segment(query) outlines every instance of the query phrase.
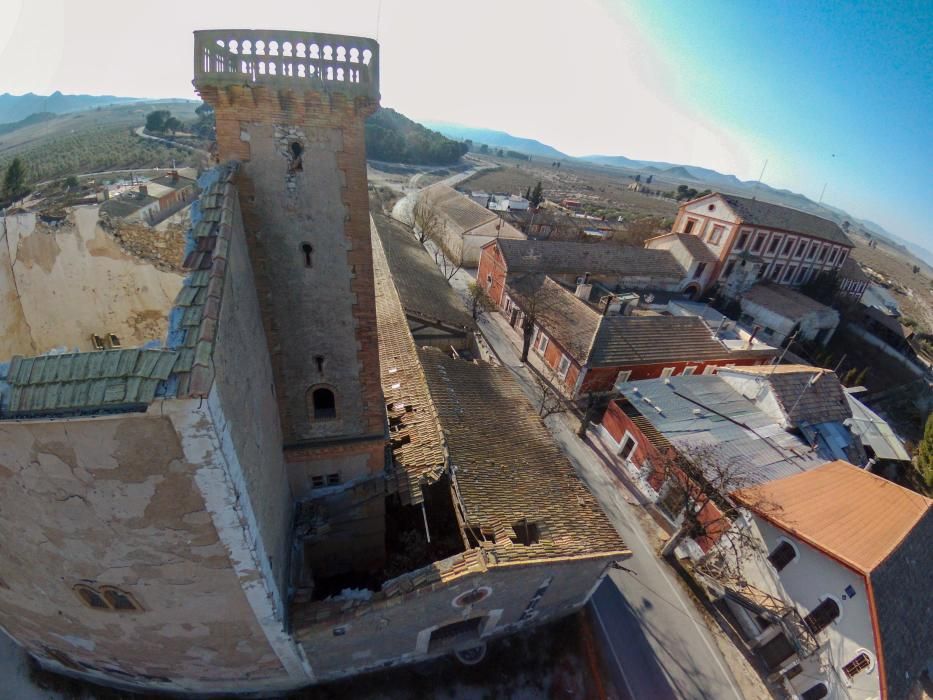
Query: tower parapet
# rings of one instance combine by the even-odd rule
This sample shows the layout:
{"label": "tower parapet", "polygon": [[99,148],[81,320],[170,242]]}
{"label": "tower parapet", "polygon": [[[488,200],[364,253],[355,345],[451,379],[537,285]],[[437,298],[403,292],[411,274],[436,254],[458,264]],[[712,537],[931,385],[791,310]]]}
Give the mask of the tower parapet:
{"label": "tower parapet", "polygon": [[339,92],[351,97],[365,97],[379,101],[378,44],[372,39],[339,35],[275,30],[209,30],[195,32],[194,82],[196,86],[259,85],[277,88],[310,89],[328,93]]}

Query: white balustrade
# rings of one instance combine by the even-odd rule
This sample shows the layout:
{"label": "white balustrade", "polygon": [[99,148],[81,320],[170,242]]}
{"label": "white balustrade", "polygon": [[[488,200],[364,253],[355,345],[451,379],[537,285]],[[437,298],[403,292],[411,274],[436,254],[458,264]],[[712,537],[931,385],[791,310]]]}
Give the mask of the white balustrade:
{"label": "white balustrade", "polygon": [[347,36],[281,31],[239,30],[195,31],[195,85],[255,83],[299,88],[296,81],[304,81],[317,89],[344,92],[354,96],[378,97],[378,45],[374,40]]}

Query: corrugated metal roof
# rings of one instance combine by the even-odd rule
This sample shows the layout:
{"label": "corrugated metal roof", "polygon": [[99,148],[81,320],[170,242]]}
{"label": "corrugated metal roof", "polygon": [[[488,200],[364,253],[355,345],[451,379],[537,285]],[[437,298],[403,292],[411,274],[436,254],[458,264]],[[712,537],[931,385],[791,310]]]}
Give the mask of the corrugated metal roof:
{"label": "corrugated metal roof", "polygon": [[733,474],[752,485],[812,469],[825,462],[813,449],[777,425],[776,421],[736,391],[725,381],[714,375],[689,376],[631,382],[621,385],[620,390],[632,406],[672,444],[681,451],[711,450],[721,461],[729,463]]}
{"label": "corrugated metal roof", "polygon": [[847,393],[846,398],[852,413],[852,417],[846,421],[846,425],[861,438],[863,444],[870,446],[877,458],[891,460],[910,461],[910,456],[887,422],[856,398]]}

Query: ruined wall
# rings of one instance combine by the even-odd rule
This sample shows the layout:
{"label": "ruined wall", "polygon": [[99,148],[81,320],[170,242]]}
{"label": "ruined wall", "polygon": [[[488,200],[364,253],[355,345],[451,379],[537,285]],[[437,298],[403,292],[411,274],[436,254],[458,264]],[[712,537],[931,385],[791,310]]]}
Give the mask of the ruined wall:
{"label": "ruined wall", "polygon": [[[237,690],[281,683],[283,668],[251,610],[199,488],[197,469],[186,459],[179,435],[157,405],[147,414],[48,421],[5,421],[0,428],[0,625],[51,668],[117,683],[190,690]],[[73,589],[76,584],[115,586],[137,600],[142,611],[99,610],[83,604]]]}
{"label": "ruined wall", "polygon": [[0,216],[0,362],[5,361],[15,354],[28,355],[34,354],[37,350],[28,321],[24,312],[13,269],[7,237],[7,218]]}
{"label": "ruined wall", "polygon": [[[319,680],[325,680],[377,668],[410,662],[447,653],[459,645],[470,646],[470,638],[461,638],[440,646],[430,644],[431,631],[438,627],[469,618],[482,617],[481,628],[483,637],[511,632],[525,626],[568,614],[585,603],[608,563],[606,559],[572,560],[495,567],[482,573],[468,575],[449,583],[438,583],[399,593],[385,600],[378,593],[371,602],[338,601],[307,604],[307,608],[295,610],[296,632]],[[454,600],[463,593],[488,587],[488,595],[474,605],[455,605]],[[473,647],[480,641],[477,636],[472,642]]]}
{"label": "ruined wall", "polygon": [[239,208],[234,199],[233,222],[213,361],[217,394],[226,424],[217,426],[223,437],[230,439],[230,457],[241,471],[244,488],[241,497],[249,501],[263,549],[263,555],[269,561],[276,586],[282,599],[287,595],[287,566],[293,505],[282,453],[282,439],[271,365],[263,334],[262,321]]}
{"label": "ruined wall", "polygon": [[51,227],[39,222],[32,212],[0,219],[5,235],[0,237],[1,254],[0,291],[8,301],[18,294],[19,304],[11,304],[12,315],[3,314],[4,333],[0,334],[0,358],[8,358],[15,353],[40,353],[63,346],[84,351],[93,349],[90,338],[92,334],[116,333],[123,346],[139,345],[165,336],[168,312],[183,282],[182,275],[162,271],[128,254],[98,224],[98,207],[92,206],[72,209],[63,225]]}
{"label": "ruined wall", "polygon": [[183,271],[187,233],[187,225],[171,224],[158,228],[139,223],[132,223],[124,221],[113,221],[106,228],[118,244],[132,256],[153,264],[157,269],[179,273]]}

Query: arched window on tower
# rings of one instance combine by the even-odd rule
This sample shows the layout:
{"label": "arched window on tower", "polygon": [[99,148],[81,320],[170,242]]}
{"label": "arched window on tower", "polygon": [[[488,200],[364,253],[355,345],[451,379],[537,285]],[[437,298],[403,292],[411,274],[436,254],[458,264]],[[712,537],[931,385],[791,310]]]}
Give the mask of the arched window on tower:
{"label": "arched window on tower", "polygon": [[312,257],[313,249],[311,245],[307,242],[303,242],[300,247],[302,255],[304,266],[308,268],[312,268]]}
{"label": "arched window on tower", "polygon": [[314,420],[324,420],[336,418],[336,405],[335,394],[331,389],[323,387],[318,387],[311,390],[310,413]]}

